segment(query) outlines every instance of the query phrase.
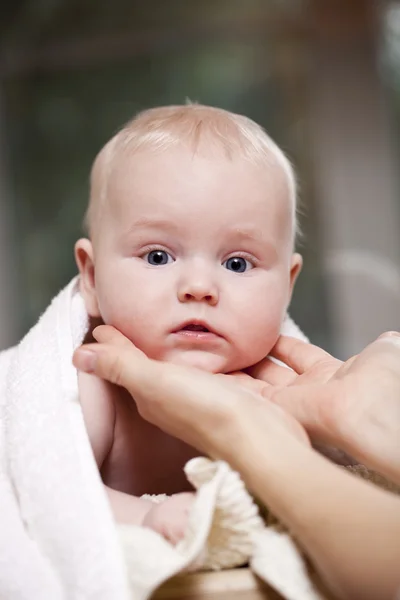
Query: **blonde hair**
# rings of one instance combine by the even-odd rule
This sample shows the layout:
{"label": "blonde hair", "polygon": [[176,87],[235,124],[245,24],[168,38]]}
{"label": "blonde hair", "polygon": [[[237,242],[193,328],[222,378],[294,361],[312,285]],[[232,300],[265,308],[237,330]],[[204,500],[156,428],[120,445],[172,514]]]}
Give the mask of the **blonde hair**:
{"label": "blonde hair", "polygon": [[270,166],[277,165],[283,170],[287,183],[292,210],[293,238],[298,231],[296,214],[297,202],[297,183],[292,165],[281,149],[268,135],[263,128],[248,117],[217,108],[196,104],[159,107],[143,111],[129,122],[104,146],[95,159],[91,172],[89,205],[85,218],[85,225],[89,235],[93,235],[93,225],[108,195],[108,186],[115,162],[121,155],[132,154],[143,149],[164,150],[185,142],[190,143],[195,153],[201,141],[210,141],[220,147],[228,157],[238,155],[251,162],[260,165],[266,164]]}

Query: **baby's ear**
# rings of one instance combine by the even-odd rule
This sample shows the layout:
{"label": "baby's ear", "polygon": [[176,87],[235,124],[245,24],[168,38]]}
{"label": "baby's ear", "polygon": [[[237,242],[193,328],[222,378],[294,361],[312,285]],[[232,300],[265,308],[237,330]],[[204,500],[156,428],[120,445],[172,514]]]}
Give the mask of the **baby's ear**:
{"label": "baby's ear", "polygon": [[75,245],[75,257],[80,275],[80,290],[85,303],[86,309],[90,317],[100,317],[100,313],[99,309],[95,284],[95,268],[93,256],[93,249],[92,244],[89,239],[82,238],[77,241]]}
{"label": "baby's ear", "polygon": [[291,297],[296,280],[301,271],[303,263],[303,260],[301,255],[295,252],[292,256],[291,260],[290,275],[290,297]]}

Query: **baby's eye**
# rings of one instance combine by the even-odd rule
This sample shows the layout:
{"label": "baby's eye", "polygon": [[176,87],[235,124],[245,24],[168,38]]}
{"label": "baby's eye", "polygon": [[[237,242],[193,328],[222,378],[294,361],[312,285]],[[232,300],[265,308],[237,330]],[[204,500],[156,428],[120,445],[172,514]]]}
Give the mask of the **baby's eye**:
{"label": "baby's eye", "polygon": [[233,271],[237,273],[242,273],[253,268],[255,266],[249,261],[242,257],[236,256],[238,257],[232,257],[226,260],[223,265],[227,269]]}
{"label": "baby's eye", "polygon": [[173,257],[165,251],[161,250],[154,250],[147,253],[142,258],[147,261],[149,264],[154,266],[165,265],[174,261]]}

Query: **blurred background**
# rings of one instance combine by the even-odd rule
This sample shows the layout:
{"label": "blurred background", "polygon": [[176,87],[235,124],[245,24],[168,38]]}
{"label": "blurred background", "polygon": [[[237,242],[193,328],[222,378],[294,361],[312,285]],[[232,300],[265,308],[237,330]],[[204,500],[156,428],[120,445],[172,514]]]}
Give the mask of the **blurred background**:
{"label": "blurred background", "polygon": [[292,302],[292,315],[311,339],[344,359],[387,329],[400,329],[400,182],[398,170],[400,145],[400,2],[372,0],[109,0],[3,0],[0,10],[0,349],[17,341],[37,319],[52,298],[76,272],[72,247],[82,231],[81,224],[88,196],[88,177],[92,160],[104,142],[138,110],[162,104],[181,103],[188,99],[246,114],[264,126],[291,158],[298,172],[303,236],[298,246],[306,262]]}

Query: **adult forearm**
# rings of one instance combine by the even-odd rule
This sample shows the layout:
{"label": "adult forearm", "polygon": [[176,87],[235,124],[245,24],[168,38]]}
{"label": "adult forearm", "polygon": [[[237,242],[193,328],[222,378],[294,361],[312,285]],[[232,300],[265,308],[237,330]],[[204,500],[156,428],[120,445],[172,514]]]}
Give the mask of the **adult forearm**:
{"label": "adult forearm", "polygon": [[361,463],[373,470],[383,475],[396,484],[400,485],[400,421],[391,423],[379,429],[379,419],[381,418],[377,410],[375,418],[372,416],[368,427],[362,427],[356,423],[350,423],[347,427],[347,431],[343,430],[343,426],[339,427],[340,431],[333,441],[336,445],[347,452]]}
{"label": "adult forearm", "polygon": [[400,499],[356,478],[337,466],[333,465],[310,449],[295,442],[269,439],[256,435],[253,428],[253,436],[242,443],[239,453],[237,445],[231,462],[241,473],[247,485],[291,531],[304,549],[325,581],[339,598],[392,599],[400,585]]}

